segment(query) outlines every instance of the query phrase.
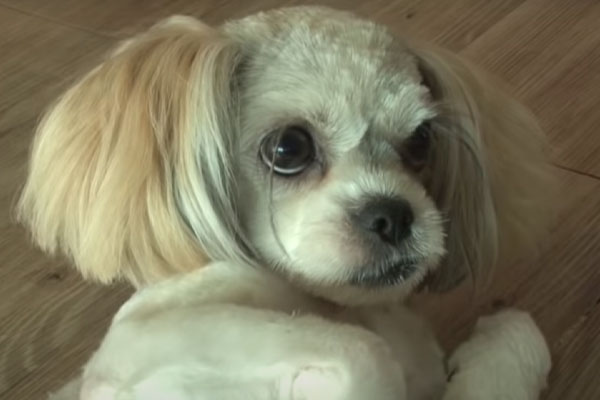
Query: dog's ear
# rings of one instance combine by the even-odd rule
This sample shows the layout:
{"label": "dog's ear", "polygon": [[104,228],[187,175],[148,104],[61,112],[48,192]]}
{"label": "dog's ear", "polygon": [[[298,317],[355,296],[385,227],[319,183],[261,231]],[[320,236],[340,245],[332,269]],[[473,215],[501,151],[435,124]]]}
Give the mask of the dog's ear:
{"label": "dog's ear", "polygon": [[223,34],[189,17],[171,17],[138,36],[124,42],[106,60],[67,91],[43,118],[34,139],[28,178],[18,206],[20,220],[29,227],[36,242],[49,253],[60,250],[70,257],[85,277],[104,282],[124,278],[139,286],[176,273],[199,267],[209,259],[224,257],[236,259],[240,254],[239,247],[240,231],[237,223],[231,161],[235,120],[232,116],[235,102],[234,72],[239,58],[238,48]]}
{"label": "dog's ear", "polygon": [[434,290],[445,290],[453,287],[467,276],[484,284],[488,282],[493,268],[498,262],[505,263],[513,260],[524,251],[531,251],[546,228],[549,220],[550,191],[554,186],[544,137],[534,117],[493,79],[454,55],[443,50],[417,45],[413,50],[417,56],[423,79],[439,109],[439,116],[433,123],[435,148],[433,152],[429,187],[447,221],[447,240],[448,256],[440,270],[434,275],[430,285]]}

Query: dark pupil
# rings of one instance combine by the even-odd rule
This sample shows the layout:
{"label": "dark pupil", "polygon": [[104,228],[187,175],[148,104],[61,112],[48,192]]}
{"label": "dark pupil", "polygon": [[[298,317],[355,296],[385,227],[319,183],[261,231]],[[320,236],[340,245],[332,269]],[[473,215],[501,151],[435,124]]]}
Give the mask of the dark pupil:
{"label": "dark pupil", "polygon": [[405,162],[414,168],[419,168],[423,166],[428,157],[431,137],[431,128],[429,122],[424,122],[415,131],[411,137],[406,140],[404,144],[403,155]]}
{"label": "dark pupil", "polygon": [[272,139],[268,142],[265,156],[277,172],[288,173],[294,173],[299,172],[311,162],[313,157],[313,146],[309,134],[301,128],[291,127],[278,134],[273,135]]}

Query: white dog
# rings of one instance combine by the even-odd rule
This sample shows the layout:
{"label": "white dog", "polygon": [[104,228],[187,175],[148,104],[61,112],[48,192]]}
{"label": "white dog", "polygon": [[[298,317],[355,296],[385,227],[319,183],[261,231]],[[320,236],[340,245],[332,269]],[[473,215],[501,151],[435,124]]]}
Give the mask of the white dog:
{"label": "white dog", "polygon": [[[448,53],[394,37],[387,29],[345,13],[317,7],[300,7],[260,13],[213,29],[189,17],[174,17],[127,41],[62,96],[44,118],[35,139],[28,179],[19,206],[20,216],[42,248],[67,254],[85,277],[105,282],[124,278],[139,288],[174,278],[142,292],[119,314],[102,348],[122,347],[121,336],[145,331],[149,338],[131,351],[131,369],[120,363],[114,382],[99,365],[113,350],[101,350],[86,371],[97,371],[84,384],[84,393],[137,390],[126,385],[153,363],[136,357],[171,343],[168,331],[184,342],[195,336],[199,354],[184,346],[169,353],[178,358],[185,351],[196,361],[214,353],[223,356],[218,378],[212,376],[210,363],[204,365],[205,383],[231,380],[257,390],[260,381],[308,370],[299,382],[320,383],[333,391],[330,398],[370,394],[384,398],[424,398],[441,386],[441,362],[432,338],[423,333],[419,321],[394,305],[422,284],[434,289],[447,289],[469,275],[484,283],[499,254],[504,262],[530,246],[543,229],[550,180],[539,126],[526,110],[471,67]],[[537,331],[526,318],[509,314],[497,317],[503,330],[517,325],[525,346],[537,341]],[[158,313],[153,303],[174,303],[171,313]],[[185,332],[172,326],[188,314],[192,318]],[[137,308],[148,310],[148,326],[139,322]],[[229,331],[249,342],[237,349]],[[283,365],[269,365],[269,354],[281,358]],[[333,363],[313,367],[313,356]],[[293,318],[286,314],[295,310],[313,315]],[[511,340],[497,348],[511,349],[518,344]],[[521,365],[520,353],[507,364]],[[539,378],[543,363],[530,371]],[[379,309],[387,305],[394,309],[389,315]],[[181,291],[187,279],[197,283]],[[478,345],[475,360],[486,353]],[[167,356],[157,350],[155,361]],[[544,345],[531,346],[534,355]],[[177,307],[178,301],[195,305]],[[359,380],[372,367],[374,373]]]}

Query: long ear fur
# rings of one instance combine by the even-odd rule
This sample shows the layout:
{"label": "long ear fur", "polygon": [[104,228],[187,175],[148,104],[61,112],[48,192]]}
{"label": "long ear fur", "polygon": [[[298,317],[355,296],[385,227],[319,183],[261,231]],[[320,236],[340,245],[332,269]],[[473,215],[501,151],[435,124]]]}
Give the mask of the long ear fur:
{"label": "long ear fur", "polygon": [[433,289],[443,290],[453,287],[469,274],[472,278],[484,283],[488,283],[494,264],[510,262],[527,251],[531,252],[547,227],[550,201],[548,195],[554,187],[544,136],[534,117],[527,110],[504,91],[498,83],[450,53],[441,50],[416,46],[415,52],[420,62],[424,78],[440,108],[440,116],[434,124],[436,144],[432,161],[431,190],[448,221],[447,234],[448,259],[430,284]]}
{"label": "long ear fur", "polygon": [[34,141],[28,178],[18,208],[20,220],[31,229],[36,243],[49,252],[60,250],[70,256],[85,277],[104,282],[124,278],[139,286],[173,274],[199,267],[208,259],[219,258],[237,259],[245,257],[238,244],[243,240],[237,223],[232,172],[232,137],[235,130],[232,115],[234,100],[233,75],[238,55],[236,47],[222,34],[191,18],[172,17],[139,36],[125,42],[103,63],[66,92],[43,118]]}

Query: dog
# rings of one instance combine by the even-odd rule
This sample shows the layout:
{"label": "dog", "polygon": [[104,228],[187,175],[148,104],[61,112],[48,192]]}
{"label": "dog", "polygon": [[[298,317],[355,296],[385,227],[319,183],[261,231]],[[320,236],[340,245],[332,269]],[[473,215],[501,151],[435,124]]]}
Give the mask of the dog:
{"label": "dog", "polygon": [[[258,315],[231,327],[245,333],[273,318],[283,318],[284,331],[314,332],[325,341],[340,339],[336,354],[349,369],[357,357],[366,361],[344,375],[357,377],[373,366],[372,385],[346,387],[309,371],[308,387],[326,385],[320,392],[341,389],[327,398],[372,393],[379,398],[421,399],[437,395],[442,374],[427,370],[423,392],[406,369],[416,368],[419,358],[391,356],[394,347],[411,340],[382,340],[386,333],[361,320],[382,316],[399,321],[411,312],[396,304],[420,287],[446,291],[467,278],[482,284],[489,282],[494,267],[529,251],[545,229],[551,174],[546,160],[544,139],[534,117],[489,77],[448,52],[393,35],[388,29],[345,12],[319,7],[296,7],[259,13],[214,29],[190,17],[173,17],[120,44],[104,61],[63,94],[41,120],[34,142],[28,176],[18,207],[20,220],[30,229],[37,244],[46,251],[67,254],[84,277],[104,283],[125,279],[141,291],[138,298],[160,297],[161,284],[173,305],[173,322],[189,311],[177,284],[220,268],[231,281],[215,280],[224,293],[236,292],[244,271],[275,279],[220,302],[245,307],[242,314]],[[200,347],[227,353],[231,343],[206,340]],[[99,391],[89,391],[84,379],[82,393],[100,393],[112,379],[101,374]],[[117,315],[104,346],[121,321],[129,321],[127,311]],[[283,287],[285,292],[257,302],[256,295]],[[193,306],[200,304],[191,293],[210,289],[199,281],[189,293]],[[281,317],[293,311],[307,312],[309,321]],[[431,352],[426,358],[441,369],[441,353]],[[362,350],[346,354],[348,343],[364,343]],[[312,355],[326,351],[315,339]],[[524,332],[536,332],[531,324],[519,324]],[[153,300],[141,308],[154,315]],[[435,341],[423,333],[423,342],[430,348]],[[267,345],[257,339],[248,349]],[[391,377],[408,376],[409,385]],[[402,336],[393,322],[390,331]],[[417,317],[406,326],[419,326]],[[156,339],[162,334],[156,322]],[[330,374],[324,365],[316,370]],[[294,347],[294,340],[281,342]]]}
{"label": "dog", "polygon": [[220,260],[262,265],[285,274],[316,295],[334,296],[341,303],[400,299],[420,284],[437,291],[448,290],[467,278],[483,285],[490,280],[494,266],[531,252],[546,226],[552,177],[547,160],[544,138],[534,117],[487,76],[450,53],[394,36],[386,28],[344,12],[317,7],[297,7],[260,13],[213,28],[189,17],[174,17],[121,44],[106,60],[63,94],[45,115],[35,136],[27,180],[18,205],[20,220],[32,231],[35,242],[50,254],[59,251],[71,258],[84,277],[105,283],[124,279],[139,288]]}

